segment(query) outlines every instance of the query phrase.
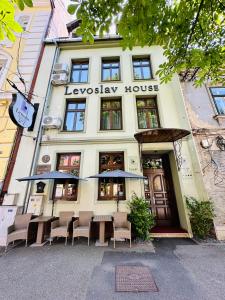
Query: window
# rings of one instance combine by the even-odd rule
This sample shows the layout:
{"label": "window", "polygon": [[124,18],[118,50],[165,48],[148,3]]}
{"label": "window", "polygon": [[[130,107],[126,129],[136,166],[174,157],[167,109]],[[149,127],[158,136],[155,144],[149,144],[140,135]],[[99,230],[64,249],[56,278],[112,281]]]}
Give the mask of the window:
{"label": "window", "polygon": [[[102,178],[100,179],[99,180],[99,188],[98,199],[101,200],[124,200],[125,198],[125,179],[123,178]],[[124,154],[123,152],[119,152],[117,153],[100,153],[99,160],[99,172],[110,171],[119,169],[124,170]]]}
{"label": "window", "polygon": [[152,77],[152,75],[150,63],[150,58],[148,57],[133,57],[133,69],[134,79],[136,80],[140,80],[151,79]]}
{"label": "window", "polygon": [[[65,200],[76,201],[77,199],[77,195],[78,183],[73,180],[65,180],[61,179],[61,180],[57,179],[59,180],[55,180],[55,182],[53,192],[53,197],[54,199]],[[57,166],[57,170],[61,172],[69,173],[74,175],[79,176],[80,162],[80,153],[63,153],[65,154],[60,154],[58,155]]]}
{"label": "window", "polygon": [[86,104],[85,100],[78,100],[76,101],[68,101],[66,105],[66,109],[64,123],[63,130],[68,131],[82,131],[84,130],[84,126],[85,112]]}
{"label": "window", "polygon": [[102,60],[102,81],[116,81],[120,80],[120,63],[119,58],[106,58],[108,59],[104,58]]}
{"label": "window", "polygon": [[28,25],[29,23],[30,17],[26,15],[22,16],[20,16],[18,20],[19,25],[20,24],[24,31],[26,31],[28,29]]}
{"label": "window", "polygon": [[84,83],[88,82],[88,78],[89,62],[88,60],[76,60],[78,61],[73,61],[72,64],[71,78],[71,82],[78,83]]}
{"label": "window", "polygon": [[102,99],[101,102],[101,120],[100,129],[103,130],[118,130],[122,129],[122,118],[121,99],[119,98],[115,99]]}
{"label": "window", "polygon": [[145,129],[156,128],[160,127],[159,122],[158,112],[157,108],[156,99],[152,98],[137,98],[136,102],[137,106],[138,126],[139,129]]}
{"label": "window", "polygon": [[225,87],[213,87],[215,88],[210,88],[211,93],[217,110],[218,114],[223,115],[225,115]]}

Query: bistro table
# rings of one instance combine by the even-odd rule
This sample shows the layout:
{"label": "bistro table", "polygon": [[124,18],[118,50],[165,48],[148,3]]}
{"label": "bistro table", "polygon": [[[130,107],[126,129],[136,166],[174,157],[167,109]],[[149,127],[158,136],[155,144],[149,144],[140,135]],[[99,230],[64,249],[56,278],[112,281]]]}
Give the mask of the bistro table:
{"label": "bistro table", "polygon": [[99,222],[99,240],[96,241],[95,246],[108,246],[108,241],[105,241],[105,222],[111,222],[112,220],[112,216],[110,215],[98,215],[93,218],[93,222]]}
{"label": "bistro table", "polygon": [[35,218],[30,221],[30,223],[38,223],[38,228],[36,242],[31,245],[31,247],[39,246],[43,246],[48,241],[43,241],[44,227],[45,224],[53,219],[55,217],[49,216],[40,216],[36,218]]}

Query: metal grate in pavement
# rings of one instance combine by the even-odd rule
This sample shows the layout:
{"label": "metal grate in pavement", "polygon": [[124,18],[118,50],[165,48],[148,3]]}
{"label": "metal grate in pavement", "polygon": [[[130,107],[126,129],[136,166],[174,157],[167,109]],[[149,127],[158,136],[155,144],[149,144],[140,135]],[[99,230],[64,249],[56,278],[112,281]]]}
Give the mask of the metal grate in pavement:
{"label": "metal grate in pavement", "polygon": [[157,292],[158,290],[152,275],[148,267],[142,266],[135,266],[119,265],[121,266],[116,266],[116,291],[119,292]]}

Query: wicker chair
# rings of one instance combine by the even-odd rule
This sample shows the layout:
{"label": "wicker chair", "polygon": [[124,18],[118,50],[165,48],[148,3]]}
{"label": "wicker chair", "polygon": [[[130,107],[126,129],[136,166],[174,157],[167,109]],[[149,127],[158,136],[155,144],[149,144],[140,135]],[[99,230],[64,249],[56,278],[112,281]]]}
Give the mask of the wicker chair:
{"label": "wicker chair", "polygon": [[69,226],[72,220],[73,215],[74,217],[74,212],[72,211],[68,211],[66,212],[60,212],[59,215],[59,219],[52,221],[51,224],[50,240],[50,244],[51,246],[54,237],[65,237],[65,245],[67,245],[67,241],[69,234]]}
{"label": "wicker chair", "polygon": [[80,211],[79,214],[79,220],[75,220],[73,223],[73,230],[72,245],[74,245],[74,238],[77,237],[79,238],[80,236],[89,238],[88,239],[88,247],[89,245],[90,237],[91,223],[93,216],[93,211]]}
{"label": "wicker chair", "polygon": [[8,227],[7,238],[6,242],[6,246],[5,251],[7,251],[7,246],[8,248],[9,243],[13,242],[17,240],[25,240],[25,246],[27,247],[28,238],[28,234],[29,226],[32,215],[32,213],[27,213],[29,214],[17,215],[16,214],[15,219],[14,224]]}
{"label": "wicker chair", "polygon": [[113,222],[114,240],[114,249],[115,247],[115,243],[116,239],[123,239],[121,238],[129,239],[130,241],[130,248],[131,246],[131,224],[127,219],[127,213],[125,212],[117,212],[113,214],[114,221]]}

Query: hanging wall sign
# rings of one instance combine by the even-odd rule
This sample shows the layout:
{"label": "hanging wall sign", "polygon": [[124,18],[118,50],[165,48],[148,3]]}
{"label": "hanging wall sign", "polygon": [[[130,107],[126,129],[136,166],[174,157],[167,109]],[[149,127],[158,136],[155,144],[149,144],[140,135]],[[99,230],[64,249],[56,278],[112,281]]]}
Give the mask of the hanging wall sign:
{"label": "hanging wall sign", "polygon": [[32,124],[34,116],[35,110],[34,106],[29,102],[26,100],[22,94],[18,93],[19,94],[12,94],[13,98],[12,102],[9,107],[9,115],[14,124],[22,128],[29,128]]}

